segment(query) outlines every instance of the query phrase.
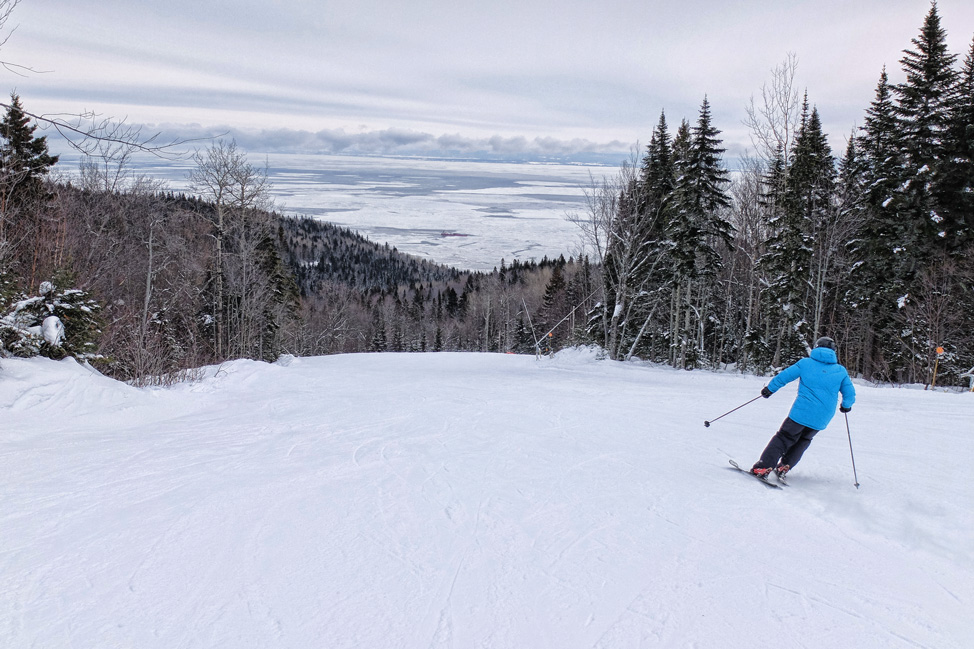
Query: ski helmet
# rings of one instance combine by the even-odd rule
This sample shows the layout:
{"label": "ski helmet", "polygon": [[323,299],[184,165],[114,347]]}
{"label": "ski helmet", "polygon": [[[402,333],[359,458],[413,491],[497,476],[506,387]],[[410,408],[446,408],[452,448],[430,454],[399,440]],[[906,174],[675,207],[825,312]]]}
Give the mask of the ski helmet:
{"label": "ski helmet", "polygon": [[836,350],[835,342],[832,338],[825,336],[819,338],[816,342],[815,346],[816,348],[823,347],[830,349],[834,351]]}

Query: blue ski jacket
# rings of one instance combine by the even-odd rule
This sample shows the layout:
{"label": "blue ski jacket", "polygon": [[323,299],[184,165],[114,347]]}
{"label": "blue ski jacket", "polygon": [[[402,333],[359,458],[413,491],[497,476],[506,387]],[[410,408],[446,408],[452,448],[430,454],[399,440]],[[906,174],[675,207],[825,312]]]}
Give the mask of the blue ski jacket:
{"label": "blue ski jacket", "polygon": [[798,393],[789,415],[790,419],[801,425],[818,430],[825,429],[835,413],[840,392],[842,397],[841,405],[850,409],[855,401],[855,390],[845,367],[838,363],[835,351],[825,347],[814,348],[809,357],[801,360],[780,372],[768,383],[768,389],[773,393],[790,382],[799,379]]}

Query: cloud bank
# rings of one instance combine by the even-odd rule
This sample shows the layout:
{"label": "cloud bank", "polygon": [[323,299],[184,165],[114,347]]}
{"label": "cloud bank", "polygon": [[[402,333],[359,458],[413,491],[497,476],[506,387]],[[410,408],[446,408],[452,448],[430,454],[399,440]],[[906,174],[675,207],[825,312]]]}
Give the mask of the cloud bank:
{"label": "cloud bank", "polygon": [[551,137],[534,137],[493,135],[489,137],[469,137],[458,133],[437,135],[417,130],[397,128],[351,132],[341,128],[312,131],[295,129],[248,129],[194,125],[163,124],[143,126],[143,132],[158,133],[160,141],[194,141],[205,142],[210,139],[233,139],[245,151],[271,153],[373,155],[386,155],[515,160],[548,160],[614,163],[623,160],[634,144],[620,141],[596,142],[584,138],[562,139]]}

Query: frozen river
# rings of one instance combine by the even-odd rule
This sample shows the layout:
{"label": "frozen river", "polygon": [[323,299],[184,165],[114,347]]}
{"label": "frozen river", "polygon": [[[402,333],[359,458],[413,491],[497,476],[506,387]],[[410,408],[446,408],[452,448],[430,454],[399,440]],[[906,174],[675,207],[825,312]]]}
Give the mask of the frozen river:
{"label": "frozen river", "polygon": [[[279,210],[289,214],[302,214],[347,227],[380,244],[387,243],[404,252],[463,269],[488,270],[515,259],[523,261],[577,254],[581,243],[578,227],[566,218],[569,213],[585,213],[585,194],[594,179],[616,173],[614,167],[559,164],[533,164],[318,155],[248,154],[249,161],[256,166],[267,165],[273,196]],[[138,162],[139,171],[167,181],[173,190],[185,189],[192,161],[171,162],[152,159]]]}

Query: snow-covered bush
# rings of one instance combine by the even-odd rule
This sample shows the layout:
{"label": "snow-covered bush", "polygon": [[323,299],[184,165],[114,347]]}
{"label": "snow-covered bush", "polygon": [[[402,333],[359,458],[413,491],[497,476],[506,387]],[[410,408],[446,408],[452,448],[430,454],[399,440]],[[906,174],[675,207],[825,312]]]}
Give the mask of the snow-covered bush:
{"label": "snow-covered bush", "polygon": [[100,331],[97,314],[101,307],[81,289],[59,289],[56,281],[42,283],[36,296],[21,295],[0,312],[0,343],[5,354],[23,357],[30,357],[40,355],[56,359],[72,356],[80,360],[89,360],[97,357],[95,342]]}

